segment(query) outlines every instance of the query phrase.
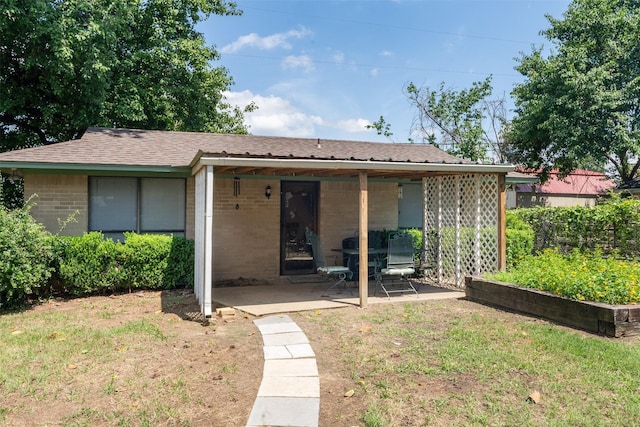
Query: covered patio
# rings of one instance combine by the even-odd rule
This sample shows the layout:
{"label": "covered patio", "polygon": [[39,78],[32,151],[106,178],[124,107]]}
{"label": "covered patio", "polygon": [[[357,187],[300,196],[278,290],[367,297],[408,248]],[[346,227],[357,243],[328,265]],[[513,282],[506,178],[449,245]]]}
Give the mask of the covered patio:
{"label": "covered patio", "polygon": [[[257,286],[223,287],[213,289],[213,301],[214,307],[220,306],[231,307],[254,316],[259,316],[286,312],[309,311],[314,311],[351,306],[360,306],[360,300],[358,294],[358,284],[354,284],[353,295],[347,290],[341,289],[326,295],[322,286],[326,288],[326,284],[311,280],[305,283],[292,283],[285,279],[276,284]],[[381,291],[375,292],[374,284],[369,284],[368,304],[381,304],[403,302],[410,303],[441,299],[462,298],[465,294],[463,290],[433,286],[426,284],[418,288],[418,295],[412,294],[395,295],[389,299]]]}
{"label": "covered patio", "polygon": [[[368,271],[369,189],[369,182],[386,181],[392,182],[413,181],[422,182],[423,236],[422,263],[428,266],[427,275],[435,283],[448,283],[462,288],[465,275],[475,275],[504,268],[506,263],[505,226],[505,175],[514,168],[507,165],[482,165],[453,158],[455,162],[430,162],[426,160],[413,161],[405,158],[378,160],[345,154],[340,160],[334,157],[320,158],[311,154],[299,158],[292,155],[282,157],[272,153],[258,155],[247,153],[232,155],[228,153],[201,153],[192,162],[192,172],[195,177],[195,237],[196,249],[194,290],[204,315],[211,316],[214,302],[255,310],[262,304],[260,298],[269,299],[269,295],[230,289],[214,288],[214,237],[213,228],[216,221],[214,191],[217,179],[226,175],[257,176],[276,178],[303,177],[319,180],[334,180],[355,181],[358,185],[358,210],[351,213],[358,218],[359,276],[355,298],[333,298],[318,305],[320,308],[329,304],[355,304],[364,309],[375,300],[370,294]],[[303,292],[285,297],[292,301],[281,301],[279,312],[287,311],[287,304],[307,301],[295,301]],[[275,298],[277,287],[265,290]],[[241,293],[254,301],[241,300]],[[233,295],[237,298],[236,302],[228,299]]]}

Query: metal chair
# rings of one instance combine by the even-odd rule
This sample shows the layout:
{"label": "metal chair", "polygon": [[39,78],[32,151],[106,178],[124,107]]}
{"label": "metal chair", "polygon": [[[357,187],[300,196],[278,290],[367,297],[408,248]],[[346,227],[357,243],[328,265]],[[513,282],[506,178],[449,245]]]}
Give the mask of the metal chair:
{"label": "metal chair", "polygon": [[324,254],[324,249],[321,241],[317,234],[312,231],[307,231],[307,237],[312,247],[313,257],[318,274],[331,278],[337,279],[337,281],[324,291],[323,297],[324,296],[328,295],[328,292],[335,288],[339,287],[340,285],[349,290],[350,294],[353,295],[352,290],[347,285],[347,280],[351,280],[353,276],[353,273],[348,266],[328,266]]}
{"label": "metal chair", "polygon": [[418,293],[411,280],[412,277],[415,273],[415,268],[413,240],[409,234],[401,233],[397,233],[389,236],[388,243],[388,250],[386,260],[386,265],[377,269],[376,274],[376,289],[373,294],[375,295],[379,286],[389,299],[391,293],[395,293],[414,292],[418,297]]}

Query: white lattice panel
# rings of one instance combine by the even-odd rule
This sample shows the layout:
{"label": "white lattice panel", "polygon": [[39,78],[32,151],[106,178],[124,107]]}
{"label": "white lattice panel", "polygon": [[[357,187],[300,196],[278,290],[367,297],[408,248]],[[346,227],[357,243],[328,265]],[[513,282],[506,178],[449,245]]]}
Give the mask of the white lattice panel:
{"label": "white lattice panel", "polygon": [[425,260],[435,266],[431,273],[437,281],[462,286],[465,275],[475,275],[497,269],[498,199],[498,177],[494,175],[469,174],[463,175],[427,178],[423,179],[424,215]]}

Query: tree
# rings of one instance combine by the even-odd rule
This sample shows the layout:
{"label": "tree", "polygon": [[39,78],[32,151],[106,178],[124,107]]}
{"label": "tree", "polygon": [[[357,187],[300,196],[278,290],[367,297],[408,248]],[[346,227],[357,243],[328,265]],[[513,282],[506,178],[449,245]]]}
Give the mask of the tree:
{"label": "tree", "polygon": [[476,161],[485,159],[487,154],[487,147],[483,139],[482,123],[484,116],[482,109],[481,101],[491,94],[492,90],[490,77],[481,82],[474,82],[469,90],[464,89],[458,92],[446,87],[444,82],[440,84],[439,91],[431,90],[427,87],[417,87],[414,83],[410,83],[405,89],[409,102],[417,111],[412,130],[424,141],[442,148],[451,154]]}
{"label": "tree", "polygon": [[203,35],[195,30],[195,25],[212,14],[239,15],[235,4],[224,0],[35,0],[0,0],[0,151],[52,143],[77,138],[90,126],[126,127],[148,129],[247,133],[241,109],[230,107],[224,100],[223,93],[233,82],[226,69],[210,65],[219,56],[215,48],[206,46]]}
{"label": "tree", "polygon": [[[411,132],[424,142],[432,144],[441,148],[453,155],[477,161],[485,161],[491,158],[495,161],[504,162],[510,159],[507,142],[504,137],[504,129],[508,124],[504,99],[488,100],[487,97],[492,93],[491,76],[483,81],[473,83],[471,88],[458,91],[445,87],[445,82],[441,83],[438,90],[432,90],[427,87],[419,87],[411,82],[404,89],[409,102],[416,110]],[[378,135],[383,135],[389,138],[393,135],[390,124],[382,116],[366,128],[377,130]],[[414,138],[409,138],[409,142],[414,142]]]}
{"label": "tree", "polygon": [[542,171],[541,176],[544,180],[551,169],[557,169],[565,175],[585,162],[601,165],[608,163],[614,167],[620,182],[628,182],[637,175],[640,164],[635,160],[640,153],[640,29],[640,2],[629,0],[574,0],[560,20],[546,16],[552,26],[541,33],[555,45],[555,51],[545,56],[542,48],[534,48],[529,55],[522,55],[516,68],[527,79],[513,90],[516,116],[512,122],[509,137],[519,159],[529,168]]}

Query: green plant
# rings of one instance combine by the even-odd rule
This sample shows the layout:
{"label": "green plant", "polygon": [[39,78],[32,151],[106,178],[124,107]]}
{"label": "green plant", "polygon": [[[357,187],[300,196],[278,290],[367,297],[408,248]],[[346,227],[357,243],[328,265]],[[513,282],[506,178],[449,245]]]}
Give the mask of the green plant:
{"label": "green plant", "polygon": [[533,229],[530,225],[510,211],[508,211],[506,217],[506,242],[507,268],[512,268],[525,257],[532,254],[533,249],[534,237]]}
{"label": "green plant", "polygon": [[73,295],[80,295],[121,290],[142,289],[168,289],[193,285],[194,251],[193,241],[180,237],[126,233],[124,243],[106,239],[98,232],[91,232],[79,237],[59,237],[55,245],[57,256],[55,280],[60,283],[53,286]]}
{"label": "green plant", "polygon": [[51,264],[54,256],[53,239],[52,235],[46,231],[42,225],[35,222],[29,212],[30,206],[12,211],[0,206],[0,308],[12,308],[22,306],[29,295],[37,294],[51,276],[52,271]]}
{"label": "green plant", "polygon": [[489,276],[497,280],[514,283],[521,286],[543,290],[578,300],[584,300],[614,304],[627,304],[640,302],[640,263],[621,260],[611,257],[603,257],[601,251],[586,253],[575,250],[568,254],[562,254],[556,249],[547,249],[538,255],[525,257],[515,268],[508,272],[499,272]]}
{"label": "green plant", "polygon": [[82,295],[97,292],[116,291],[126,279],[126,275],[122,267],[123,259],[121,245],[111,239],[105,239],[101,232],[89,232],[80,237],[59,237],[64,241],[61,245],[58,274],[66,291],[73,295]]}

